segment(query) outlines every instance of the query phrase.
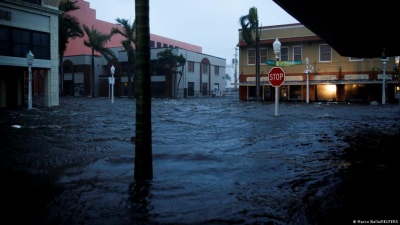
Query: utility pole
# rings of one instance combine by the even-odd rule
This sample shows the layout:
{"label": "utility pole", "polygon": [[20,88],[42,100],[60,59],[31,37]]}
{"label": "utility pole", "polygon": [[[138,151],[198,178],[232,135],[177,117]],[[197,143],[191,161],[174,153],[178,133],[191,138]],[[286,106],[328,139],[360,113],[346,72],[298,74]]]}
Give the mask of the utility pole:
{"label": "utility pole", "polygon": [[237,56],[238,56],[237,52],[238,48],[236,46],[235,50],[235,54],[234,55],[235,57],[232,61],[232,65],[234,68],[234,87],[236,90],[237,86],[238,79],[237,76],[237,67],[238,61]]}

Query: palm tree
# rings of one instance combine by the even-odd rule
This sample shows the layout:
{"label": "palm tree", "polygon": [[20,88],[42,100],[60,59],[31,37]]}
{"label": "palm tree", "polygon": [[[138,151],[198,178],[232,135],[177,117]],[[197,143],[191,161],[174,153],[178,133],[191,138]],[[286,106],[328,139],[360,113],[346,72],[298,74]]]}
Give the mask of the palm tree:
{"label": "palm tree", "polygon": [[132,67],[134,64],[135,52],[133,46],[134,43],[135,45],[135,36],[136,24],[134,20],[132,24],[131,25],[127,19],[123,19],[117,18],[116,21],[121,24],[123,29],[122,31],[118,28],[117,27],[113,27],[111,31],[111,34],[119,34],[126,38],[124,39],[126,40],[122,40],[121,43],[125,50],[126,50],[128,59],[128,98],[132,97]]}
{"label": "palm tree", "polygon": [[136,30],[136,57],[135,62],[136,82],[135,87],[136,109],[136,126],[135,149],[135,158],[134,179],[138,181],[148,180],[153,178],[152,157],[152,138],[151,115],[151,75],[150,71],[151,67],[150,56],[150,37],[149,14],[149,0],[135,0]]}
{"label": "palm tree", "polygon": [[90,48],[91,48],[92,52],[91,57],[91,94],[94,98],[95,94],[95,89],[94,60],[94,52],[97,51],[107,59],[107,61],[111,59],[112,58],[117,58],[116,56],[109,48],[105,47],[106,44],[110,39],[112,35],[110,34],[104,34],[100,32],[92,26],[91,28],[87,27],[84,23],[83,28],[88,38],[87,40],[84,40],[84,45]]}
{"label": "palm tree", "polygon": [[[158,60],[160,64],[164,66],[165,71],[166,75],[166,89],[169,93],[172,89],[173,84],[171,83],[176,84],[176,76],[177,68],[185,66],[186,60],[182,54],[178,56],[172,53],[172,50],[173,49],[169,48],[157,53]],[[178,89],[179,85],[182,75],[183,67],[181,72],[179,70],[180,78],[176,89],[174,88],[173,96],[171,97],[175,98],[176,96],[176,91],[174,91]],[[173,75],[175,71],[175,77],[171,78]]]}
{"label": "palm tree", "polygon": [[82,28],[81,28],[79,20],[75,17],[71,16],[68,12],[80,9],[80,7],[75,5],[78,1],[65,0],[61,0],[59,6],[59,10],[63,12],[59,16],[59,53],[60,67],[59,71],[61,75],[61,94],[63,95],[64,92],[63,87],[63,80],[64,82],[63,73],[63,57],[70,39],[74,39],[77,37],[82,37],[84,36]]}
{"label": "palm tree", "polygon": [[231,81],[231,78],[229,74],[225,74],[224,80],[225,79],[226,80],[226,84],[228,84],[228,81]]}
{"label": "palm tree", "polygon": [[[256,56],[256,64],[255,62],[256,70],[256,100],[259,101],[260,87],[260,64],[259,43],[260,36],[259,27],[259,23],[257,9],[256,7],[250,7],[248,15],[241,16],[239,20],[242,28],[242,36],[246,43],[250,46],[254,44],[254,42],[255,42]],[[255,34],[255,40],[254,39],[253,34]]]}

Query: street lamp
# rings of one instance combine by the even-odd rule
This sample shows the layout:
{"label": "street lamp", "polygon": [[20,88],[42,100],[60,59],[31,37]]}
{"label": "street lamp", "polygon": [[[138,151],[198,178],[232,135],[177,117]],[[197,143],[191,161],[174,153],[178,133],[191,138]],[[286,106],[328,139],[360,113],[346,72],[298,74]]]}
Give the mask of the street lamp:
{"label": "street lamp", "polygon": [[386,82],[385,77],[386,79],[386,61],[388,61],[388,58],[382,58],[383,66],[383,70],[382,87],[382,104],[385,104],[386,98]]}
{"label": "street lamp", "polygon": [[[276,66],[279,67],[279,56],[281,49],[281,44],[278,39],[277,37],[273,44],[273,48],[275,55],[276,62]],[[276,116],[280,115],[278,114],[279,94],[279,88],[277,85],[275,88],[275,116]]]}
{"label": "street lamp", "polygon": [[115,68],[112,64],[112,67],[110,69],[112,77],[109,78],[109,82],[111,85],[111,103],[114,103],[114,86],[115,80],[114,76]]}
{"label": "street lamp", "polygon": [[309,59],[307,56],[305,60],[306,64],[306,72],[305,70],[306,74],[306,103],[309,103],[309,71],[310,73],[309,66]]}
{"label": "street lamp", "polygon": [[279,66],[278,60],[279,62],[279,56],[281,48],[281,44],[278,39],[277,37],[273,44],[273,48],[275,55],[276,62],[276,66]]}
{"label": "street lamp", "polygon": [[33,63],[34,57],[34,56],[31,51],[29,51],[26,56],[27,57],[27,61],[29,74],[28,95],[28,110],[32,109],[32,72],[31,67]]}

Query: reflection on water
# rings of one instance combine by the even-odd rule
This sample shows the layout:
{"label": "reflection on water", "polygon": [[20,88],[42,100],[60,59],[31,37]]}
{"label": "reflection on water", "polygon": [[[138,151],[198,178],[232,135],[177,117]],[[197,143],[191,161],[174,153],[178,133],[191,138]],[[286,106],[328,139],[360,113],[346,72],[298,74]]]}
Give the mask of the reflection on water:
{"label": "reflection on water", "polygon": [[[28,111],[2,111],[0,126],[4,141],[1,148],[2,166],[35,174],[47,173],[58,178],[54,180],[63,191],[48,202],[42,213],[31,220],[46,224],[241,224],[333,224],[338,221],[350,223],[353,218],[346,205],[357,207],[352,198],[349,205],[342,188],[357,187],[347,184],[354,162],[345,157],[345,150],[356,144],[350,141],[366,134],[399,135],[399,108],[392,105],[379,106],[363,105],[304,103],[280,103],[279,116],[274,116],[274,102],[243,102],[233,98],[165,99],[152,99],[153,157],[154,180],[139,182],[133,180],[134,160],[134,143],[130,140],[134,133],[135,100],[116,99],[113,105],[109,103],[109,99],[75,98],[61,99],[61,106],[52,109],[46,108]],[[390,168],[390,175],[398,175],[398,167]],[[386,207],[368,204],[370,208],[377,210]],[[387,214],[387,218],[370,218],[365,214],[366,219],[389,219],[391,214]],[[385,162],[378,162],[379,168],[385,168]],[[394,194],[389,197],[398,200],[400,195]],[[378,149],[388,148],[389,144]],[[22,215],[30,212],[17,212]],[[372,142],[367,146],[376,146]],[[391,179],[387,177],[382,183]],[[400,186],[389,183],[396,188]]]}
{"label": "reflection on water", "polygon": [[152,197],[150,192],[151,186],[151,181],[145,180],[139,180],[141,181],[136,181],[132,183],[129,187],[129,194],[130,212],[132,221],[136,223],[141,223],[145,224],[149,222],[150,213],[152,209],[150,204],[151,200]]}

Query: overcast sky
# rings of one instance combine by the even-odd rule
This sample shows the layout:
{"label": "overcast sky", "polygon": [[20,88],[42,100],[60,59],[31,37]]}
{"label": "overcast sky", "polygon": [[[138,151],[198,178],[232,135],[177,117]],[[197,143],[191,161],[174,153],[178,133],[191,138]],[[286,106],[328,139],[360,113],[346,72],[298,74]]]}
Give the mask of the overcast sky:
{"label": "overcast sky", "polygon": [[[238,29],[240,29],[239,18],[244,15],[246,15],[251,7],[257,7],[258,11],[260,25],[265,26],[295,23],[299,22],[287,13],[271,0],[165,0],[150,0],[150,33],[196,45],[201,46],[204,54],[225,58],[228,65],[234,57],[236,44],[238,43]],[[135,19],[135,0],[118,0],[114,1],[104,0],[84,0],[90,3],[90,7],[96,10],[97,19],[103,20],[108,22],[115,23],[116,18]]]}

